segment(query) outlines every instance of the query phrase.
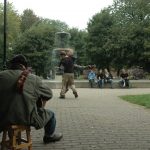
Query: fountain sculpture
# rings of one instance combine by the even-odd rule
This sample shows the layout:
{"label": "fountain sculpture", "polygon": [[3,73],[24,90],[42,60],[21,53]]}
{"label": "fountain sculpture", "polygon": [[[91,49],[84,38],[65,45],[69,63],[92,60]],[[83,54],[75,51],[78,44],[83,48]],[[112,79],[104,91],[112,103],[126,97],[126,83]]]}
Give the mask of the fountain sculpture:
{"label": "fountain sculpture", "polygon": [[70,37],[70,33],[64,32],[57,32],[55,35],[55,47],[52,52],[52,59],[51,63],[52,69],[51,71],[52,75],[52,79],[56,79],[57,74],[58,75],[61,75],[62,74],[61,70],[58,69],[58,67],[60,60],[60,52],[62,51],[66,51],[66,52],[70,50],[73,50],[69,48],[71,47],[69,45],[70,40],[69,42],[71,35]]}

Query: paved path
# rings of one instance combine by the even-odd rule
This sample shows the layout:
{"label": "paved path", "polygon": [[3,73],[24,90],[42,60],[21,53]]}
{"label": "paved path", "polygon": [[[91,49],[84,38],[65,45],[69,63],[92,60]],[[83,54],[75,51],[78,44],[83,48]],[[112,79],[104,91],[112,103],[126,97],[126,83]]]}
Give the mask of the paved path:
{"label": "paved path", "polygon": [[47,104],[47,108],[51,108],[56,114],[57,120],[57,131],[63,132],[64,138],[59,142],[44,145],[42,141],[43,134],[43,130],[37,130],[32,129],[33,150],[150,150],[150,109],[146,109],[143,107],[133,104],[127,102],[122,100],[118,96],[120,95],[133,94],[150,93],[150,89],[137,89],[139,88],[133,89],[84,89],[80,88],[82,89],[77,89],[79,94],[79,98],[75,99],[71,91],[68,91],[67,95],[65,100],[59,99],[59,95],[60,89],[53,89],[54,96],[52,100]]}
{"label": "paved path", "polygon": [[51,108],[56,114],[57,118],[57,131],[63,132],[64,138],[60,142],[44,145],[42,142],[43,130],[32,130],[33,146],[33,150],[150,150],[150,110],[146,109],[143,107],[133,104],[127,102],[122,100],[118,97],[119,95],[130,94],[134,94],[149,93],[150,89],[94,89],[84,89],[77,89],[79,94],[79,98],[77,99],[74,98],[71,91],[68,92],[64,101],[58,98],[60,90],[58,89],[53,90],[54,95],[53,99],[47,104],[47,108]]}

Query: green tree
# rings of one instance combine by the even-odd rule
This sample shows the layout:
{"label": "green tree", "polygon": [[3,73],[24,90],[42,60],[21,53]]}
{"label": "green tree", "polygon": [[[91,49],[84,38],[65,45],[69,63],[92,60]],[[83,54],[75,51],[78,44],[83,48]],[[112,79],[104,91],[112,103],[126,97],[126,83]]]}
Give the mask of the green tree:
{"label": "green tree", "polygon": [[61,30],[60,22],[59,21],[57,26],[57,22],[52,20],[53,21],[49,20],[45,19],[47,20],[41,20],[40,23],[34,25],[28,30],[27,30],[22,34],[20,36],[16,41],[13,48],[16,54],[21,53],[28,57],[30,66],[33,68],[36,74],[44,77],[44,79],[49,71],[51,62],[51,54],[54,47],[54,39],[55,33]]}
{"label": "green tree", "polygon": [[33,25],[39,21],[40,19],[41,18],[37,17],[33,11],[34,10],[29,9],[25,9],[23,12],[23,14],[21,16],[21,28],[22,32],[26,31],[26,30],[31,29],[29,28],[33,26],[31,25]]}
{"label": "green tree", "polygon": [[102,67],[108,67],[114,65],[117,69],[121,69],[124,66],[130,67],[134,65],[135,66],[142,66],[148,71],[150,50],[149,47],[150,39],[149,41],[150,12],[150,4],[148,0],[115,0],[113,5],[110,7],[101,11],[101,12],[95,15],[90,21],[88,25],[88,40],[87,44],[89,57],[97,66]]}
{"label": "green tree", "polygon": [[111,31],[113,24],[113,18],[110,13],[110,11],[109,9],[105,9],[95,15],[93,17],[88,24],[88,32],[87,47],[88,51],[87,52],[90,60],[92,64],[96,64],[99,68],[105,67],[109,67],[112,60],[111,52],[112,44],[111,46],[112,31]]}
{"label": "green tree", "polygon": [[71,35],[70,42],[70,46],[76,51],[77,55],[77,63],[80,64],[84,65],[89,62],[88,61],[86,54],[86,44],[87,36],[87,32],[83,30],[84,31],[80,30],[76,29],[78,28],[73,28],[69,30],[69,32]]}
{"label": "green tree", "polygon": [[[17,12],[14,8],[13,4],[11,3],[7,3],[7,22],[6,26],[7,34],[7,58],[9,58],[9,57],[12,53],[12,44],[18,36],[20,33],[20,17]],[[4,36],[3,38],[4,28],[4,8],[3,4],[0,3],[0,46],[1,44],[0,49],[0,66],[3,66],[2,64],[3,56],[3,40]],[[2,69],[1,67],[0,68]]]}
{"label": "green tree", "polygon": [[[51,26],[59,32],[64,32],[62,31],[66,32],[70,29],[69,28],[67,24],[66,23],[59,20],[54,20],[41,18],[40,22],[44,24],[46,24]],[[55,33],[55,30],[54,31]]]}
{"label": "green tree", "polygon": [[[115,19],[115,26],[120,29],[118,40],[120,40],[119,44],[118,44],[120,48],[119,50],[123,57],[122,57],[124,61],[124,65],[130,66],[137,65],[141,66],[147,69],[145,65],[146,64],[148,63],[147,55],[149,50],[145,45],[149,40],[146,32],[150,25],[149,17],[150,11],[150,4],[148,0],[116,0],[112,8],[114,17]],[[119,54],[117,58],[116,56],[116,60],[120,60],[119,59]],[[117,65],[118,61],[116,61],[115,65],[116,63]]]}

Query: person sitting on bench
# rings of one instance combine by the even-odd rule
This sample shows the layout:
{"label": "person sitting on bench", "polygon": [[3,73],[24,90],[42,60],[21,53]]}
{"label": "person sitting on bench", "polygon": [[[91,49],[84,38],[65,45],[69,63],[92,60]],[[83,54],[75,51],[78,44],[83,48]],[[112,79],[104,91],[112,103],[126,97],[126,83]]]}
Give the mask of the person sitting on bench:
{"label": "person sitting on bench", "polygon": [[121,73],[120,75],[121,79],[120,83],[121,87],[129,87],[129,76],[125,69],[123,69],[122,68]]}
{"label": "person sitting on bench", "polygon": [[105,84],[108,83],[112,86],[110,87],[113,88],[113,79],[112,81],[113,77],[112,75],[105,67],[104,72],[104,82]]}

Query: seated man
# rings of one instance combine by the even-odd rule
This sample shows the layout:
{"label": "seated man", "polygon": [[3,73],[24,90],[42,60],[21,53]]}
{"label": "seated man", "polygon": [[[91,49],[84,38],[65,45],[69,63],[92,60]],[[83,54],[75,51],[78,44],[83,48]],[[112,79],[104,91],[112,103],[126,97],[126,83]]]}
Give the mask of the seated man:
{"label": "seated man", "polygon": [[121,79],[120,83],[121,87],[129,87],[129,80],[128,76],[129,76],[125,69],[122,69],[121,74],[120,75]]}
{"label": "seated man", "polygon": [[110,83],[111,87],[112,89],[113,87],[113,79],[112,81],[113,77],[112,75],[105,67],[104,72],[104,83]]}
{"label": "seated man", "polygon": [[95,81],[96,77],[96,75],[92,68],[90,68],[90,71],[88,75],[88,79],[90,84],[90,87],[93,88],[94,86]]}
{"label": "seated man", "polygon": [[104,86],[104,74],[102,69],[101,68],[97,74],[97,79],[98,87],[101,88]]}
{"label": "seated man", "polygon": [[7,125],[14,124],[32,126],[36,128],[36,129],[40,129],[44,127],[44,134],[43,141],[44,143],[48,143],[58,141],[62,138],[62,134],[60,133],[55,133],[56,121],[54,112],[50,110],[44,108],[45,102],[52,98],[52,92],[50,88],[43,84],[42,80],[37,76],[30,73],[30,72],[27,67],[27,62],[26,58],[22,55],[21,54],[16,56],[10,61],[10,65],[8,70],[2,71],[0,73],[0,121],[1,119],[0,128],[0,133]]}

